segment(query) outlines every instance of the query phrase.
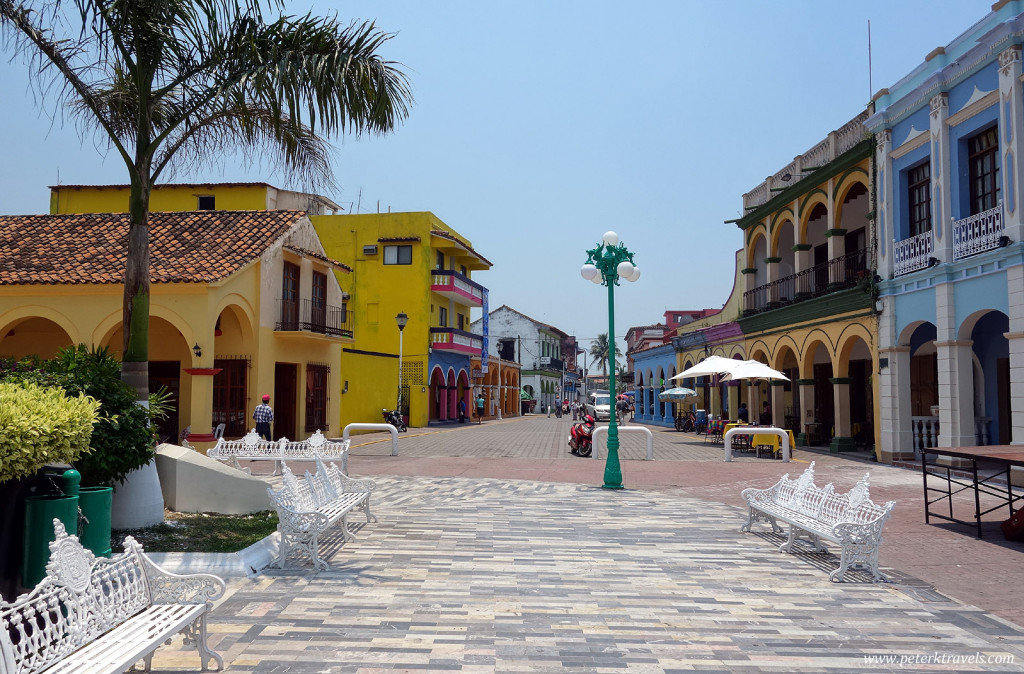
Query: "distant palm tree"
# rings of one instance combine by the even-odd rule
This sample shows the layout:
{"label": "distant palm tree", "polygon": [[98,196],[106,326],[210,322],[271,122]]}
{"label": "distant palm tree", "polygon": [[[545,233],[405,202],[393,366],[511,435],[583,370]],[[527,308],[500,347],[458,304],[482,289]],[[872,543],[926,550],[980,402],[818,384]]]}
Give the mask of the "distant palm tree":
{"label": "distant palm tree", "polygon": [[[608,333],[602,333],[592,342],[589,354],[591,358],[591,364],[599,364],[603,376],[608,375],[608,368],[609,342]],[[617,357],[622,355],[621,351],[616,344],[614,352]]]}

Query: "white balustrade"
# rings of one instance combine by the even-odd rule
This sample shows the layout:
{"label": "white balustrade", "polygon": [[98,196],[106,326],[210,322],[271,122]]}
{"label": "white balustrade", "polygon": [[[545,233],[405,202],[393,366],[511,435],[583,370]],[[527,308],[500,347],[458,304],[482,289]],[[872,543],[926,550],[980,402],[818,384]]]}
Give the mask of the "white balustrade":
{"label": "white balustrade", "polygon": [[1001,202],[996,207],[962,219],[953,221],[952,228],[954,247],[954,257],[958,259],[968,257],[998,247],[1000,238],[1004,232],[1003,213]]}
{"label": "white balustrade", "polygon": [[939,426],[939,418],[935,416],[911,416],[911,422],[914,454],[916,459],[921,457],[922,450],[929,449],[936,447],[938,442]]}
{"label": "white balustrade", "polygon": [[894,277],[929,267],[933,248],[933,237],[931,231],[927,231],[900,241],[894,241],[893,247],[894,255]]}

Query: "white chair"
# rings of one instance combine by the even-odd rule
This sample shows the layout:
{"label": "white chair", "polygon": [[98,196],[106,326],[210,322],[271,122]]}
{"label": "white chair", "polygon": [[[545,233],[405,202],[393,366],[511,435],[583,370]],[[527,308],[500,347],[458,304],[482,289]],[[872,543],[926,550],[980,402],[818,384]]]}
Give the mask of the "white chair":
{"label": "white chair", "polygon": [[226,427],[226,423],[219,423],[214,430],[214,436],[217,441],[222,438],[224,434]]}

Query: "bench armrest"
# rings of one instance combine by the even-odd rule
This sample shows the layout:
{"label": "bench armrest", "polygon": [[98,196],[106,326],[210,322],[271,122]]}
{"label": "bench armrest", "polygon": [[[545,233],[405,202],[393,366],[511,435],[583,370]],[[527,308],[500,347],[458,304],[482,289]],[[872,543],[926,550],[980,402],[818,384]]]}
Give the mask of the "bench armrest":
{"label": "bench armrest", "polygon": [[769,502],[773,500],[772,496],[776,490],[777,484],[767,489],[761,489],[750,487],[743,489],[740,496],[749,504]]}
{"label": "bench armrest", "polygon": [[208,605],[223,596],[226,588],[224,581],[216,575],[202,573],[190,574],[177,574],[164,570],[151,559],[131,537],[125,539],[125,547],[134,546],[144,568],[153,604],[185,604],[189,605],[204,604]]}

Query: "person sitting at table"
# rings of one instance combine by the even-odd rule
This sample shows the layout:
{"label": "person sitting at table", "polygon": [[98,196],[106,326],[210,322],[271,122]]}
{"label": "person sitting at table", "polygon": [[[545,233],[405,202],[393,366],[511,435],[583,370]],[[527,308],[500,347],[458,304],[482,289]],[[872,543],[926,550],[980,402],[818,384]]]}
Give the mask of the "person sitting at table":
{"label": "person sitting at table", "polygon": [[747,408],[746,403],[741,402],[738,409],[737,413],[737,417],[740,422],[745,423],[749,422],[749,412]]}
{"label": "person sitting at table", "polygon": [[767,401],[763,401],[762,411],[760,415],[759,420],[760,425],[765,425],[769,426],[773,423],[770,405]]}

